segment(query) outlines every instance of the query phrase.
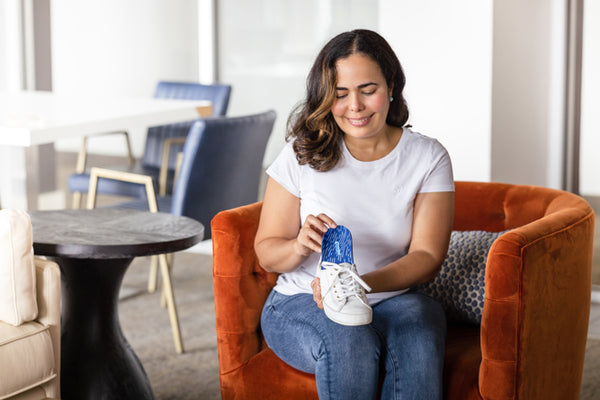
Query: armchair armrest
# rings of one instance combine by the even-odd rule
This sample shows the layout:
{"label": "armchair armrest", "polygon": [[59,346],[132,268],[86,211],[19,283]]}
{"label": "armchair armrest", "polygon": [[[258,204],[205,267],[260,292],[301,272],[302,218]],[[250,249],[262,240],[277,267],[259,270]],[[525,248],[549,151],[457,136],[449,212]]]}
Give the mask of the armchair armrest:
{"label": "armchair armrest", "polygon": [[481,328],[481,340],[482,360],[479,372],[479,390],[483,398],[525,398],[566,399],[579,392],[581,381],[590,307],[592,241],[594,228],[594,213],[584,202],[567,192],[550,200],[541,218],[504,234],[495,241],[488,255],[485,278],[485,299]]}
{"label": "armchair armrest", "polygon": [[[35,257],[34,260],[36,275],[36,289],[38,308],[38,314],[37,321],[49,327],[50,334],[54,351],[54,362],[56,375],[60,377],[60,365],[61,353],[60,349],[61,303],[61,284],[60,271],[58,265],[51,261]],[[59,379],[57,378],[46,384],[45,388],[49,396],[58,398],[60,396],[59,387]]]}
{"label": "armchair armrest", "polygon": [[78,156],[76,166],[76,173],[82,173],[85,171],[87,158],[87,146],[88,138],[92,137],[103,136],[107,135],[120,134],[124,135],[125,140],[126,144],[128,161],[131,167],[134,163],[134,159],[132,153],[130,140],[128,132],[124,131],[117,131],[113,132],[109,132],[98,134],[91,136],[84,136],[82,139],[82,144]]}
{"label": "armchair armrest", "polygon": [[270,291],[275,284],[278,274],[267,272],[261,268],[255,254],[253,245],[261,210],[262,202],[220,212],[212,219],[213,268],[216,326],[218,341],[218,355],[222,373],[228,373],[240,367],[263,348],[263,341],[259,327],[262,308]]}
{"label": "armchair armrest", "polygon": [[37,320],[44,325],[49,325],[60,326],[61,320],[61,292],[60,271],[58,265],[51,261],[35,257],[34,260],[36,275],[36,289],[38,309],[38,315]]}
{"label": "armchair armrest", "polygon": [[158,212],[158,208],[155,189],[152,181],[152,177],[146,175],[108,169],[103,168],[93,167],[90,171],[90,179],[89,183],[87,208],[91,209],[95,207],[97,192],[97,185],[100,178],[110,179],[141,184],[145,186],[149,209],[152,212]]}

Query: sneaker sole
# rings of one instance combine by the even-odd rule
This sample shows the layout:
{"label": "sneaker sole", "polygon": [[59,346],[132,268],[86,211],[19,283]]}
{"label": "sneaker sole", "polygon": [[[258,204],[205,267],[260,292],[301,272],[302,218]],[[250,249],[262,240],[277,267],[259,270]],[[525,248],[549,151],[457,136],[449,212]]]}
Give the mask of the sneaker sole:
{"label": "sneaker sole", "polygon": [[341,325],[350,326],[358,326],[370,324],[372,321],[372,314],[370,313],[368,314],[368,318],[365,318],[365,315],[354,316],[350,317],[349,315],[345,314],[340,314],[336,312],[325,307],[324,310],[327,317],[331,320]]}

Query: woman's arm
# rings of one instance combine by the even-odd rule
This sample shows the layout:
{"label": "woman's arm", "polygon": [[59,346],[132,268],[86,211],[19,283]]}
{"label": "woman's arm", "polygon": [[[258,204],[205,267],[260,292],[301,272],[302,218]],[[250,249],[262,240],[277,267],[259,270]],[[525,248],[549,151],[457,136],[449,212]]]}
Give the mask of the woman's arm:
{"label": "woman's arm", "polygon": [[429,281],[435,276],[444,260],[447,252],[453,224],[454,210],[454,192],[449,192],[419,193],[415,200],[412,233],[411,242],[407,255],[377,270],[366,274],[361,277],[370,285],[374,292],[379,292],[405,289]]}
{"label": "woman's arm", "polygon": [[295,270],[312,252],[320,252],[323,233],[327,230],[327,226],[336,227],[335,221],[323,214],[317,216],[309,215],[303,225],[300,220],[300,199],[289,192],[281,185],[269,177],[267,184],[258,230],[255,239],[255,249],[260,265],[269,272],[289,272]]}

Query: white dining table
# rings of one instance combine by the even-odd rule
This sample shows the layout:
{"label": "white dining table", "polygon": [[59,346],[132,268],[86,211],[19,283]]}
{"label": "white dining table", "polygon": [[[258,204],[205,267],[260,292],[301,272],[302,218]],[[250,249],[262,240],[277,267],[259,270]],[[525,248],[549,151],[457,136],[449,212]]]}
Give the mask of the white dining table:
{"label": "white dining table", "polygon": [[86,136],[116,131],[140,132],[145,131],[148,127],[191,120],[210,115],[212,104],[208,101],[200,101],[161,99],[138,97],[76,95],[61,95],[50,92],[32,91],[0,92],[0,208],[41,209],[38,199],[41,192],[48,189],[47,180],[51,180],[53,187],[56,171],[54,166],[44,165],[44,155],[49,151],[53,153],[53,143],[62,139]]}

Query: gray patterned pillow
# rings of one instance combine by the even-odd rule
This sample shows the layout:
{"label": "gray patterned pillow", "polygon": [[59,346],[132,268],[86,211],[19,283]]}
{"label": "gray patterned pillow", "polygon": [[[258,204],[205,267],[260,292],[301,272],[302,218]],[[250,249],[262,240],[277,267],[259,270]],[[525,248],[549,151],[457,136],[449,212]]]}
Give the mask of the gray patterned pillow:
{"label": "gray patterned pillow", "polygon": [[481,324],[481,319],[485,295],[484,277],[488,252],[495,239],[505,232],[469,231],[453,231],[451,237],[447,256],[434,280],[420,286],[424,292],[440,302],[446,313],[449,322],[463,322],[477,325]]}

